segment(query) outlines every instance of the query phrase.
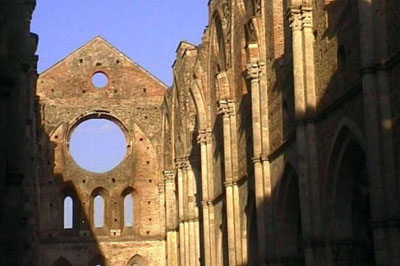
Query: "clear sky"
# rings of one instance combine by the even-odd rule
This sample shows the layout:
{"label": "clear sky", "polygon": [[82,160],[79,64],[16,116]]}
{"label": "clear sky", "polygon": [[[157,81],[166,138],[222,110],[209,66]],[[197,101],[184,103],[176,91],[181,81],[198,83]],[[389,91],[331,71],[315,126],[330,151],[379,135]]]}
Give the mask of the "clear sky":
{"label": "clear sky", "polygon": [[172,84],[172,75],[171,66],[175,59],[175,51],[180,41],[185,40],[195,44],[199,44],[207,22],[207,6],[208,0],[38,0],[36,9],[33,15],[31,31],[39,34],[39,73],[48,68],[96,36],[100,35],[131,58],[135,62],[142,66],[168,85]]}
{"label": "clear sky", "polygon": [[[39,57],[38,71],[41,73],[96,36],[101,36],[137,63],[146,69],[169,86],[172,82],[172,71],[171,67],[175,59],[177,46],[182,39],[195,44],[199,44],[207,22],[207,6],[208,0],[38,0],[36,9],[33,15],[31,30],[39,35],[39,45],[37,53]],[[113,167],[118,163],[121,156],[125,155],[125,145],[121,141],[119,130],[111,127],[107,121],[97,120],[90,120],[75,130],[76,136],[70,141],[76,161],[88,170],[95,172],[103,172]],[[64,221],[67,228],[72,226],[72,203],[66,200]],[[96,215],[95,221],[99,224],[101,219]],[[101,208],[100,204],[96,204],[96,208]]]}
{"label": "clear sky", "polygon": [[106,172],[117,166],[121,162],[125,155],[127,142],[124,133],[119,127],[119,126],[107,119],[91,119],[83,122],[76,127],[72,134],[69,145],[72,156],[76,163],[85,169],[92,172],[101,173]]}
{"label": "clear sky", "polygon": [[[136,62],[168,85],[172,84],[172,71],[171,67],[176,57],[176,48],[181,40],[185,40],[195,44],[199,44],[208,20],[208,13],[207,0],[63,0],[38,0],[36,9],[33,15],[31,30],[39,35],[39,45],[37,53],[39,57],[38,71],[40,73],[50,67],[87,42],[97,36],[101,36]],[[114,159],[118,162],[118,158],[99,158],[99,156],[112,154],[108,145],[118,148],[115,144],[119,136],[117,130],[109,131],[109,126],[106,121],[98,120],[91,120],[76,129],[76,135],[72,143],[75,150],[73,151],[80,165],[93,172],[101,172],[115,165]],[[121,154],[125,151],[115,151],[115,154]],[[94,162],[89,162],[91,157]],[[93,128],[97,130],[95,135]],[[115,139],[111,138],[114,133]]]}

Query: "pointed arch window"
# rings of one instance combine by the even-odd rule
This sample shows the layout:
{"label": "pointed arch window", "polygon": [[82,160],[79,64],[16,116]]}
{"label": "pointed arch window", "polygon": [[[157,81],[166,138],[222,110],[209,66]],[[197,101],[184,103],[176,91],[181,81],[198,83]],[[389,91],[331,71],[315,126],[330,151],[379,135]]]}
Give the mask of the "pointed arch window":
{"label": "pointed arch window", "polygon": [[134,218],[133,215],[133,207],[134,209],[133,202],[133,198],[132,193],[131,193],[124,195],[124,226],[127,227],[132,227]]}
{"label": "pointed arch window", "polygon": [[94,227],[96,228],[100,228],[104,227],[104,223],[105,205],[104,198],[100,195],[98,195],[94,197],[94,206],[93,211],[94,211],[93,215],[94,219]]}
{"label": "pointed arch window", "polygon": [[73,199],[71,196],[67,196],[64,198],[63,207],[64,214],[63,217],[63,228],[66,229],[73,229],[73,224],[74,216],[73,218],[74,210],[74,204]]}

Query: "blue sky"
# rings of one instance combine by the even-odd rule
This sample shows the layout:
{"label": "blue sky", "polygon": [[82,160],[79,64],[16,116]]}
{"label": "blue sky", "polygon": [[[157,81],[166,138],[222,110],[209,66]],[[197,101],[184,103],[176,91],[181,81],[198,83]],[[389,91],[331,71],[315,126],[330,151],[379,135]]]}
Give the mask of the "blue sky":
{"label": "blue sky", "polygon": [[[37,53],[39,55],[38,72],[41,73],[96,36],[101,36],[137,63],[168,85],[172,84],[172,71],[171,67],[175,59],[175,51],[180,41],[185,40],[195,44],[199,44],[207,22],[207,0],[161,0],[157,1],[145,0],[38,0],[36,9],[33,15],[31,30],[39,35],[39,45]],[[88,170],[95,172],[103,172],[112,168],[117,165],[125,154],[126,141],[117,127],[110,121],[95,119],[86,121],[76,128],[70,142],[71,151],[76,162]],[[72,226],[72,203],[67,201],[65,206],[64,223],[67,228]],[[101,217],[94,216],[97,224],[101,223]]]}
{"label": "blue sky", "polygon": [[[163,0],[159,1],[141,0],[38,0],[32,21],[31,30],[39,35],[39,45],[37,53],[39,57],[38,71],[40,73],[50,67],[87,42],[97,36],[101,36],[136,62],[168,85],[172,84],[172,71],[171,67],[175,59],[177,46],[182,39],[199,45],[207,22],[207,0]],[[89,120],[75,130],[71,145],[76,161],[86,169],[95,172],[100,172],[113,167],[125,151],[117,145],[120,137],[117,129],[110,131],[106,120]],[[96,131],[88,132],[95,127]]]}
{"label": "blue sky", "polygon": [[207,22],[207,0],[162,0],[158,1],[144,0],[39,0],[33,17],[31,30],[39,35],[39,73],[48,68],[91,39],[99,35],[103,37],[127,55],[134,61],[142,66],[168,85],[172,84],[172,73],[171,66],[175,59],[175,53],[177,46],[182,39],[195,44],[199,44]]}
{"label": "blue sky", "polygon": [[123,132],[118,125],[107,119],[91,119],[85,121],[78,125],[72,133],[70,141],[70,150],[73,158],[78,165],[89,171],[99,173],[107,172],[117,166],[125,156],[127,141]]}

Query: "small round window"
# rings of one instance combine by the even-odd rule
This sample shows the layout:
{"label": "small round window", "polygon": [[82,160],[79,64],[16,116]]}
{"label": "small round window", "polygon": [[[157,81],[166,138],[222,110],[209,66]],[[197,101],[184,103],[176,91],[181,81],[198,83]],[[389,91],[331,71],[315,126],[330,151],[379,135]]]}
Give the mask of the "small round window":
{"label": "small round window", "polygon": [[92,83],[96,88],[101,89],[107,86],[108,82],[108,78],[105,74],[101,72],[96,72],[92,77]]}
{"label": "small round window", "polygon": [[118,125],[107,119],[90,119],[81,123],[74,129],[70,138],[70,151],[73,159],[79,166],[88,171],[96,173],[104,173],[111,170],[120,164],[125,157],[127,140],[124,133]]}

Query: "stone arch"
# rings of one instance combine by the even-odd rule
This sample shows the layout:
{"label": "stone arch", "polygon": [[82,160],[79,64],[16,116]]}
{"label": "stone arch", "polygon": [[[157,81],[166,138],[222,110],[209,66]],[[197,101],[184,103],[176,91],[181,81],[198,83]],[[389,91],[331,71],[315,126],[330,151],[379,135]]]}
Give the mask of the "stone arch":
{"label": "stone arch", "polygon": [[283,263],[299,263],[299,265],[304,265],[304,258],[303,237],[301,217],[300,194],[298,176],[292,164],[287,163],[285,167],[281,178],[277,187],[277,193],[275,196],[275,217],[276,225],[275,223],[276,239],[276,253],[277,259]]}
{"label": "stone arch", "polygon": [[222,21],[220,14],[219,14],[217,10],[213,15],[212,17],[211,32],[212,39],[211,40],[211,46],[212,56],[214,56],[214,60],[216,60],[218,72],[226,69],[227,64],[225,39]]}
{"label": "stone arch", "polygon": [[197,118],[199,131],[208,129],[206,110],[205,103],[202,91],[202,87],[201,80],[197,79],[192,81],[192,85],[190,88],[190,92],[192,96],[196,109],[197,113]]}
{"label": "stone arch", "polygon": [[339,168],[339,163],[344,151],[343,152],[344,146],[351,140],[358,144],[364,151],[366,149],[366,145],[364,137],[362,132],[359,128],[355,122],[347,118],[343,118],[338,126],[331,145],[330,151],[328,155],[328,162],[325,175],[323,190],[324,202],[332,202],[334,196],[334,192],[332,189],[335,185],[335,179],[338,174],[337,172]]}
{"label": "stone arch", "polygon": [[146,259],[139,255],[134,255],[128,262],[126,266],[147,266],[148,264]]}
{"label": "stone arch", "polygon": [[87,120],[92,119],[107,119],[117,124],[121,129],[124,132],[126,139],[131,139],[130,135],[130,131],[129,131],[127,126],[122,122],[122,119],[118,118],[118,116],[111,114],[107,111],[99,110],[94,110],[96,111],[91,111],[85,112],[80,115],[76,117],[71,121],[69,122],[70,126],[66,135],[65,134],[66,138],[65,140],[67,144],[68,143],[72,133],[75,128],[81,123]]}
{"label": "stone arch", "polygon": [[51,265],[56,266],[72,266],[70,262],[66,259],[64,257],[60,257]]}
{"label": "stone arch", "polygon": [[170,120],[171,112],[169,104],[168,99],[164,99],[164,106],[165,108],[163,112],[162,121],[162,125],[163,135],[162,137],[163,141],[162,146],[163,144],[163,157],[164,169],[172,169],[173,165],[172,150],[171,119]]}
{"label": "stone arch", "polygon": [[367,169],[367,159],[363,143],[363,139],[358,137],[358,133],[351,128],[352,124],[347,121],[343,123],[339,129],[335,139],[329,161],[325,187],[325,219],[330,222],[326,231],[332,244],[333,258],[336,264],[343,263],[347,265],[374,265],[375,261],[373,243],[373,235],[370,226],[371,221],[370,198],[370,191],[369,179]]}

